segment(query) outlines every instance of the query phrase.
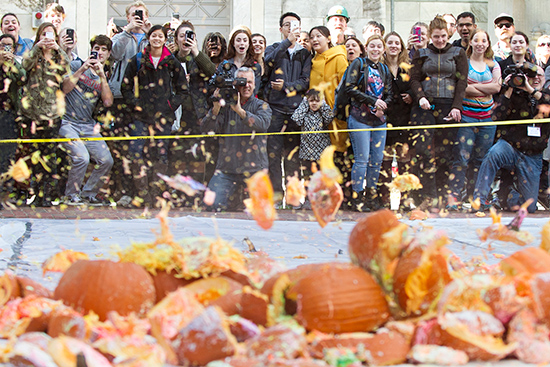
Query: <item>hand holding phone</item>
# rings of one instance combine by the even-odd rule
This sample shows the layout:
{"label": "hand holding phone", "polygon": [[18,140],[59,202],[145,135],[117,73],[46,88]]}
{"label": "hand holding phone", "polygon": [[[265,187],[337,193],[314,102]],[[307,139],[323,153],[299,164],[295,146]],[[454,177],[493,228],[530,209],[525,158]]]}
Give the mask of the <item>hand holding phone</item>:
{"label": "hand holding phone", "polygon": [[291,20],[290,23],[290,30],[293,31],[297,28],[300,28],[300,22],[297,20]]}
{"label": "hand holding phone", "polygon": [[69,39],[74,43],[74,29],[70,29],[70,28],[66,30],[66,34]]}
{"label": "hand holding phone", "polygon": [[421,43],[422,39],[422,28],[420,26],[416,26],[413,31],[413,33],[417,38],[417,43]]}
{"label": "hand holding phone", "polygon": [[97,60],[98,58],[98,52],[96,51],[91,51],[90,58],[90,59],[94,59]]}
{"label": "hand holding phone", "polygon": [[134,13],[134,16],[138,17],[142,22],[144,18],[143,17],[143,10],[141,9],[136,9]]}
{"label": "hand holding phone", "polygon": [[51,32],[46,32],[45,34],[45,38],[47,38],[53,40],[55,39],[54,32],[49,31]]}

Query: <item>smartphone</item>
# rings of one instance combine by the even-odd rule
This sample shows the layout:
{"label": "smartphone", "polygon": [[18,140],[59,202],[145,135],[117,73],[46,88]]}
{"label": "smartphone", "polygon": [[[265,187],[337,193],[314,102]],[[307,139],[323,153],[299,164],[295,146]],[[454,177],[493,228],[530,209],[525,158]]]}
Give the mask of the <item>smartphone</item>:
{"label": "smartphone", "polygon": [[45,37],[53,40],[54,38],[55,40],[54,32],[46,32]]}
{"label": "smartphone", "polygon": [[11,52],[12,50],[12,46],[10,45],[5,45],[4,47],[4,51],[7,52]]}
{"label": "smartphone", "polygon": [[417,35],[417,42],[420,43],[422,39],[422,28],[420,26],[416,26],[413,31],[413,33],[416,37]]}
{"label": "smartphone", "polygon": [[185,40],[187,41],[189,39],[193,39],[191,40],[195,39],[195,33],[193,31],[189,30],[188,29],[185,33]]}
{"label": "smartphone", "polygon": [[290,29],[291,31],[295,29],[300,27],[300,22],[297,20],[292,20],[290,23]]}
{"label": "smartphone", "polygon": [[68,38],[70,38],[74,43],[74,29],[70,29],[70,28],[66,30],[66,34]]}
{"label": "smartphone", "polygon": [[134,15],[138,17],[139,19],[143,21],[143,10],[141,9],[137,9],[136,11],[135,9]]}
{"label": "smartphone", "polygon": [[169,44],[174,43],[174,35],[172,34],[168,34],[168,35],[166,43]]}
{"label": "smartphone", "polygon": [[93,59],[98,59],[98,52],[96,51],[91,51],[90,58]]}
{"label": "smartphone", "polygon": [[172,18],[179,20],[180,18],[180,13],[178,12],[173,12],[172,14]]}

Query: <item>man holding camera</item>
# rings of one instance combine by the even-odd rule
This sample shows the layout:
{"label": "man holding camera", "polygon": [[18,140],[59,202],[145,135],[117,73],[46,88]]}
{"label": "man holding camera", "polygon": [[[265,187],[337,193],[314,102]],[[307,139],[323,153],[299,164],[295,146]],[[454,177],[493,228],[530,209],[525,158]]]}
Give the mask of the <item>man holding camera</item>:
{"label": "man holding camera", "polygon": [[[204,133],[213,132],[220,134],[230,134],[251,133],[251,136],[219,137],[219,154],[214,175],[207,187],[216,193],[215,201],[212,208],[216,211],[233,209],[240,204],[234,201],[241,196],[239,190],[244,190],[245,180],[257,171],[268,168],[268,161],[265,136],[255,136],[254,133],[263,133],[267,131],[271,120],[271,110],[268,104],[254,97],[255,81],[255,74],[253,68],[241,67],[236,71],[234,83],[238,85],[246,79],[246,85],[236,87],[236,101],[218,99],[202,121],[201,128]],[[216,89],[214,96],[221,99],[220,90]]]}
{"label": "man holding camera", "polygon": [[[476,183],[474,197],[480,199],[484,210],[490,206],[486,200],[492,183],[499,169],[503,169],[513,174],[504,173],[501,177],[501,190],[505,197],[504,205],[510,210],[518,210],[521,205],[529,199],[534,199],[527,209],[531,213],[536,211],[539,183],[542,166],[542,152],[547,146],[550,129],[550,124],[532,124],[502,125],[497,132],[498,140],[489,151],[482,162]],[[545,79],[543,68],[529,64],[523,67],[519,67],[505,78],[498,106],[494,112],[493,119],[497,121],[540,118],[549,107],[550,96],[543,89]]]}
{"label": "man holding camera", "polygon": [[[283,41],[268,46],[265,51],[265,59],[266,71],[264,77],[268,80],[265,89],[265,96],[273,112],[269,132],[294,131],[302,130],[291,117],[294,112],[301,103],[303,95],[309,87],[309,78],[311,70],[311,53],[297,42],[300,32],[300,18],[297,14],[289,12],[281,16],[279,22]],[[300,173],[300,162],[298,154],[290,154],[300,146],[300,135],[269,135],[268,140],[268,151],[270,176],[275,192],[283,193],[281,163],[283,158],[285,175],[290,176]]]}
{"label": "man holding camera", "polygon": [[[62,121],[59,133],[62,138],[100,138],[100,125],[92,116],[99,97],[105,106],[110,107],[114,100],[104,70],[105,63],[110,55],[112,44],[111,40],[105,35],[98,35],[91,40],[91,56],[84,62],[78,60],[71,62],[71,71],[74,73],[63,81],[63,91],[66,95],[66,111]],[[105,182],[113,164],[113,159],[105,141],[86,141],[77,140],[61,143],[70,158],[71,164],[65,192],[65,204],[72,205],[81,205],[86,204],[98,206],[111,204],[106,200],[99,198],[97,194]],[[94,169],[83,188],[82,184],[91,159],[95,162]]]}

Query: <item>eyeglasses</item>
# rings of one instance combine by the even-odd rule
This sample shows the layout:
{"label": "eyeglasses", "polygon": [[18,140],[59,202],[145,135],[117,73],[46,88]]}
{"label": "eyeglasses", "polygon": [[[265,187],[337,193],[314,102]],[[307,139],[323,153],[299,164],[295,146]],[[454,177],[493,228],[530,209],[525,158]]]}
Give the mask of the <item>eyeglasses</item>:
{"label": "eyeglasses", "polygon": [[504,27],[508,28],[508,29],[512,27],[513,25],[513,23],[500,23],[495,26],[501,29]]}
{"label": "eyeglasses", "polygon": [[546,43],[542,43],[538,44],[537,48],[538,47],[543,47],[547,46],[550,47],[550,42]]}
{"label": "eyeglasses", "polygon": [[471,23],[458,23],[457,27],[471,27],[474,25]]}

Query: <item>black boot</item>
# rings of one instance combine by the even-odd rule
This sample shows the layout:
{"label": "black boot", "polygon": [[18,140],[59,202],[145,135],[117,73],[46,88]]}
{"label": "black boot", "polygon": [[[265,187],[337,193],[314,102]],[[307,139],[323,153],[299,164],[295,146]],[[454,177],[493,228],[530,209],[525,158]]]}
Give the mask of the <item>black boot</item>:
{"label": "black boot", "polygon": [[352,194],[350,202],[351,202],[351,210],[358,212],[365,212],[366,208],[364,204],[364,191],[358,192],[353,191]]}
{"label": "black boot", "polygon": [[381,197],[378,192],[374,189],[368,189],[365,193],[365,207],[366,207],[364,211],[376,211],[382,208],[383,206],[381,199]]}

